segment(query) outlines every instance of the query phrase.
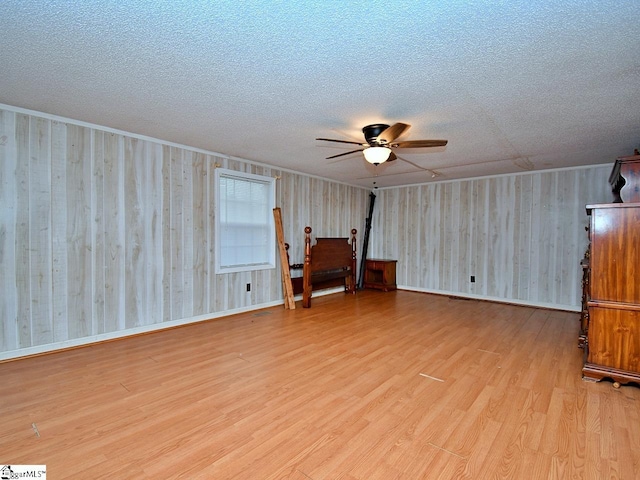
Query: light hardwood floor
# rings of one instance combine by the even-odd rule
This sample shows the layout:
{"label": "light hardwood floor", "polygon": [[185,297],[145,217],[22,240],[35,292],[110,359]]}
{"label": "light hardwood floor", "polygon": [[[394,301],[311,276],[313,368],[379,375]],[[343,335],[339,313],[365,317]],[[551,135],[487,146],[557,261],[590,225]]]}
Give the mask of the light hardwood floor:
{"label": "light hardwood floor", "polygon": [[578,314],[466,300],[402,291],[385,293],[362,290],[355,296],[338,294],[314,299],[312,308],[289,311],[279,307],[79,349],[0,364],[0,464],[47,464],[48,478],[248,479],[328,480],[333,479],[463,479],[640,478],[640,388],[631,385],[615,390],[610,382],[590,383],[581,380],[582,351],[577,348]]}

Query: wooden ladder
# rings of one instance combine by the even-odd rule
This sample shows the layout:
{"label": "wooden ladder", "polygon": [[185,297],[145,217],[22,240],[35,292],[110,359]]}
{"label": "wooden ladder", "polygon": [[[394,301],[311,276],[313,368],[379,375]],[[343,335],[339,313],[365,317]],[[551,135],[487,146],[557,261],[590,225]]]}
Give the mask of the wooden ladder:
{"label": "wooden ladder", "polygon": [[285,309],[295,309],[295,302],[292,283],[289,268],[289,264],[285,245],[282,220],[281,209],[277,207],[273,209],[278,247],[280,255],[284,300]]}

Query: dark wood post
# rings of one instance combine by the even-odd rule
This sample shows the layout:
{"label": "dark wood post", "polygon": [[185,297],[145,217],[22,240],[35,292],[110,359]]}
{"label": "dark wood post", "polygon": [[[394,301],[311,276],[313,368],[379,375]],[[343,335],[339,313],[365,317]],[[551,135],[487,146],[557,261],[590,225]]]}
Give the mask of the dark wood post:
{"label": "dark wood post", "polygon": [[311,280],[311,239],[310,235],[312,231],[311,227],[307,226],[305,228],[305,248],[304,253],[303,276],[303,308],[309,308],[311,304],[312,287]]}

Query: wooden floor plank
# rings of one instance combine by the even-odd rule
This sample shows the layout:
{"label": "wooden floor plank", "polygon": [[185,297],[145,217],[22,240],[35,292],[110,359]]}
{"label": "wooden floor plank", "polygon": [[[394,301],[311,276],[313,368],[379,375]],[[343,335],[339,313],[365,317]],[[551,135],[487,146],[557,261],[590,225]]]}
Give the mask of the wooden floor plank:
{"label": "wooden floor plank", "polygon": [[46,464],[52,478],[179,478],[324,480],[329,479],[421,479],[640,478],[640,388],[628,385],[616,390],[607,382],[594,383],[581,381],[582,351],[577,348],[578,314],[409,292],[360,291],[356,296],[338,294],[317,298],[312,309],[285,310],[275,307],[122,340],[0,364],[3,392],[0,402],[0,463]]}

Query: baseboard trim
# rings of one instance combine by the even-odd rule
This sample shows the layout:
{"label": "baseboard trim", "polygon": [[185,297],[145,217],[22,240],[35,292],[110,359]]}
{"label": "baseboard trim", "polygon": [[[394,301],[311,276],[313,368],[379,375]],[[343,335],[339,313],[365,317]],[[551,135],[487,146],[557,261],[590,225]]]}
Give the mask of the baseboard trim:
{"label": "baseboard trim", "polygon": [[527,301],[514,299],[510,299],[472,294],[468,294],[459,292],[451,292],[447,291],[426,289],[401,285],[397,285],[399,290],[413,291],[417,292],[440,295],[452,297],[456,297],[473,300],[486,301],[513,305],[524,306],[547,309],[562,311],[574,312],[578,313],[582,310],[580,306]]}
{"label": "baseboard trim", "polygon": [[[234,315],[263,309],[284,304],[284,301],[275,301],[208,314],[161,323],[142,326],[129,329],[43,345],[4,352],[0,352],[0,363],[84,347],[134,336],[147,334],[206,321],[210,321]],[[484,301],[572,312],[579,313],[581,308],[569,305],[560,305],[499,298],[454,292],[418,288],[399,285],[397,289],[402,290]],[[343,292],[342,286],[330,289],[314,292],[312,296],[317,297]],[[299,294],[294,300],[299,301],[303,298]]]}
{"label": "baseboard trim", "polygon": [[[105,333],[86,337],[8,351],[0,353],[0,363],[15,360],[44,355],[72,349],[81,348],[135,336],[148,334],[201,322],[210,321],[234,315],[263,309],[284,304],[284,300],[264,303],[213,313],[166,322],[147,325],[114,332]],[[345,291],[341,287],[318,291],[313,293],[314,298]],[[301,301],[303,295],[297,295],[294,300]]]}

